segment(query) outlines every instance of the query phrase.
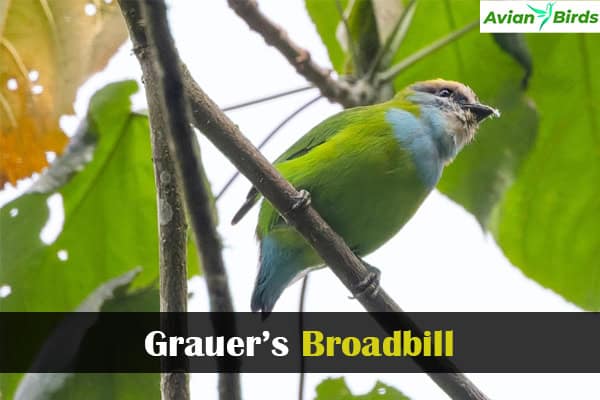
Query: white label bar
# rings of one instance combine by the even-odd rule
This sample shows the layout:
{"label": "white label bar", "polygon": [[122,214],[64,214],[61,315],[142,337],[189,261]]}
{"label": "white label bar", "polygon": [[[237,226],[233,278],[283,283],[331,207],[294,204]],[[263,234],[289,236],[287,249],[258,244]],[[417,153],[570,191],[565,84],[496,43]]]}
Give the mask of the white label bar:
{"label": "white label bar", "polygon": [[509,0],[481,0],[480,5],[480,32],[493,33],[573,33],[578,32],[587,33],[600,32],[600,1],[574,1],[566,0],[544,1]]}

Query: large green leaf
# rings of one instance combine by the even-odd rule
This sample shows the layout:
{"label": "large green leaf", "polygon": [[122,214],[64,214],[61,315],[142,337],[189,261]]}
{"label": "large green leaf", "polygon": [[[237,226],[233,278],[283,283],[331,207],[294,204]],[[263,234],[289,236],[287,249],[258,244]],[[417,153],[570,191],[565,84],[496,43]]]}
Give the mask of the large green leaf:
{"label": "large green leaf", "polygon": [[[313,22],[327,49],[333,68],[339,73],[345,73],[344,68],[346,57],[345,53],[336,35],[340,19],[340,14],[336,5],[335,0],[328,1],[320,0],[305,0],[305,4],[308,12]],[[340,2],[343,8],[347,6],[348,0],[341,0]]]}
{"label": "large green leaf", "polygon": [[[114,399],[159,398],[159,374],[112,374],[28,373],[24,375],[18,374],[0,374],[0,387],[6,393],[14,393],[14,400],[41,400],[54,399],[59,400],[84,398],[89,399]],[[80,312],[93,312],[106,311],[119,312],[128,311],[155,312],[159,311],[158,296],[158,288],[154,285],[135,290],[130,290],[130,285],[141,270],[137,268],[107,282],[99,286],[79,305],[75,311]],[[89,328],[95,322],[91,319],[88,325],[78,325],[79,331],[72,331],[73,323],[66,326],[70,331],[65,335],[54,333],[44,345],[44,350],[39,353],[47,355],[55,349],[63,348],[60,342],[66,338],[76,342],[82,340]],[[69,362],[68,357],[64,362]],[[17,382],[18,386],[15,392]]]}
{"label": "large green leaf", "polygon": [[510,189],[495,218],[493,231],[500,245],[511,262],[521,268],[525,274],[586,309],[600,310],[600,81],[596,75],[600,70],[600,36],[584,34],[562,34],[558,35],[532,35],[528,37],[534,68],[529,92],[540,109],[540,132],[535,148],[522,170],[514,186]]}
{"label": "large green leaf", "polygon": [[[12,294],[0,300],[0,311],[71,311],[99,285],[135,267],[141,267],[142,271],[134,284],[144,286],[157,281],[158,275],[156,202],[147,117],[130,112],[129,96],[137,90],[137,85],[131,81],[108,85],[91,99],[86,128],[73,140],[68,153],[35,183],[31,191],[0,209],[0,284],[10,286]],[[64,226],[55,241],[50,246],[41,241],[40,233],[49,217],[47,199],[55,193],[61,194],[64,207]],[[194,274],[198,272],[198,263],[193,250],[189,262]]]}
{"label": "large green leaf", "polygon": [[330,379],[326,379],[319,384],[316,389],[317,393],[315,400],[408,400],[410,399],[396,389],[381,382],[377,381],[373,389],[368,393],[361,395],[353,395],[347,386],[344,378],[332,378]]}

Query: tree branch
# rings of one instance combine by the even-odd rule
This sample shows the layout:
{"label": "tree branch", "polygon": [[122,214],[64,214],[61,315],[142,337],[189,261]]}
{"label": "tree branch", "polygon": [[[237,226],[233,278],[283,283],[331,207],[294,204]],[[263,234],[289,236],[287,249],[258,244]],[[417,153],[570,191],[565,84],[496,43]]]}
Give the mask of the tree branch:
{"label": "tree branch", "polygon": [[[185,66],[183,72],[184,83],[191,105],[194,123],[203,133],[255,186],[289,223],[299,231],[343,283],[358,299],[368,312],[391,312],[387,314],[373,314],[379,324],[390,334],[400,327],[420,333],[419,327],[401,309],[382,288],[377,289],[373,286],[368,294],[358,293],[356,289],[368,278],[368,269],[353,253],[338,234],[334,232],[311,206],[293,209],[299,194],[293,186],[282,177],[264,157],[240,132],[238,128],[216,105],[202,90],[193,79]],[[427,373],[452,399],[484,400],[488,398],[446,358],[436,358],[416,357],[415,362],[425,370],[434,369],[452,371],[448,373]]]}
{"label": "tree branch", "polygon": [[[193,79],[185,66],[179,69],[178,60],[167,25],[164,10],[164,4],[161,0],[158,7],[148,7],[148,19],[143,26],[152,28],[148,30],[163,66],[162,87],[163,108],[168,104],[175,113],[166,116],[170,149],[174,153],[178,173],[182,180],[186,203],[194,231],[198,233],[196,216],[197,198],[193,196],[201,185],[197,181],[197,167],[199,163],[199,155],[192,151],[191,141],[192,133],[187,121],[185,95],[189,98],[194,123],[205,135],[261,192],[265,197],[305,238],[344,284],[358,299],[368,312],[388,311],[388,314],[373,314],[379,324],[390,334],[399,327],[419,332],[419,328],[400,308],[383,289],[371,285],[370,290],[357,290],[368,276],[368,269],[353,253],[338,234],[334,232],[311,206],[294,208],[299,194],[293,186],[285,180],[204,92]],[[448,373],[429,373],[430,377],[453,399],[486,400],[486,396],[446,358],[414,357],[415,362],[425,370],[436,369],[452,371]],[[251,5],[245,11],[256,9],[255,3],[241,0],[229,0],[233,8],[236,4]],[[300,65],[311,65],[307,55]]]}
{"label": "tree branch", "polygon": [[[159,246],[159,287],[161,312],[187,312],[187,225],[182,201],[179,190],[179,180],[176,174],[175,165],[170,155],[165,135],[166,123],[158,95],[158,80],[154,69],[149,68],[150,62],[140,62],[144,75],[151,130],[152,155],[157,193]],[[189,399],[189,383],[187,374],[163,372],[161,376],[161,391],[163,399]],[[123,12],[129,15],[128,21],[140,21],[142,12],[137,2],[127,1],[127,10],[123,6]],[[186,330],[186,324],[175,319],[161,318],[161,323],[165,329]],[[135,51],[140,61],[147,59],[146,45],[136,47]],[[132,37],[142,30],[129,29]],[[145,42],[145,37],[137,37]]]}
{"label": "tree branch", "polygon": [[[204,274],[207,283],[212,311],[233,312],[233,306],[221,252],[221,244],[215,225],[210,196],[195,138],[189,122],[189,108],[182,83],[178,57],[169,30],[166,15],[166,8],[162,0],[119,0],[120,5],[129,29],[135,52],[142,68],[147,95],[153,134],[160,139],[161,154],[171,154],[168,167],[173,181],[181,181],[184,200],[194,233],[198,250],[201,255]],[[187,272],[184,259],[183,268],[161,272],[161,311],[187,311]],[[164,399],[190,399],[186,375],[182,373],[161,374],[161,388]],[[221,400],[236,400],[241,398],[239,374],[219,374],[219,391]],[[161,235],[161,246],[170,247],[172,237]],[[185,237],[185,225],[177,227],[183,231],[173,232],[176,238]],[[170,179],[161,173],[157,178],[164,182]],[[162,161],[154,160],[158,168],[164,168]],[[171,297],[177,298],[176,304],[168,302]],[[163,291],[167,302],[163,305]],[[165,138],[169,150],[165,149]],[[169,212],[165,208],[164,217]]]}
{"label": "tree branch", "polygon": [[323,96],[334,102],[338,103],[347,108],[366,104],[373,101],[377,93],[372,87],[364,83],[354,84],[342,79],[336,79],[331,76],[331,71],[320,66],[312,60],[309,52],[292,41],[284,30],[273,22],[260,11],[255,0],[228,0],[229,5],[248,25],[252,29],[263,37],[266,43],[276,48],[296,70],[296,71],[320,90]]}

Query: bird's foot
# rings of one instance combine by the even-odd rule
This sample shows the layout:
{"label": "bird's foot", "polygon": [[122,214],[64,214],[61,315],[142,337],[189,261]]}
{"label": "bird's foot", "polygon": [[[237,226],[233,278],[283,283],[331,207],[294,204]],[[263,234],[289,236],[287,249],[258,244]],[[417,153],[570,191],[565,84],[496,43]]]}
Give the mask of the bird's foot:
{"label": "bird's foot", "polygon": [[361,297],[368,296],[372,297],[376,296],[380,289],[380,285],[381,271],[377,268],[367,263],[361,259],[362,263],[364,264],[368,271],[367,276],[353,288],[353,296],[350,297],[350,299],[360,299]]}
{"label": "bird's foot", "polygon": [[303,189],[299,191],[297,195],[293,197],[294,202],[290,208],[287,212],[281,215],[285,222],[289,224],[288,215],[298,210],[306,207],[310,205],[311,201],[311,197],[310,193],[306,190]]}
{"label": "bird's foot", "polygon": [[294,197],[294,202],[290,210],[290,211],[294,211],[309,206],[311,202],[311,196],[309,192],[303,189],[298,192],[298,195]]}

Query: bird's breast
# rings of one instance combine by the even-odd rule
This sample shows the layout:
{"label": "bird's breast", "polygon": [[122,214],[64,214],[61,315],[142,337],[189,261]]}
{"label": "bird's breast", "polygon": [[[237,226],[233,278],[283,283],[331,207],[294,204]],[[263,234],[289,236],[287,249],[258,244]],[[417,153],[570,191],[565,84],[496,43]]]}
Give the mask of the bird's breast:
{"label": "bird's breast", "polygon": [[398,108],[391,108],[386,113],[386,121],[391,125],[393,134],[400,147],[408,152],[416,168],[419,177],[428,188],[434,188],[440,177],[444,163],[441,159],[436,143],[438,132],[434,131],[438,128],[429,121],[425,124],[421,118],[416,116],[412,113]]}

